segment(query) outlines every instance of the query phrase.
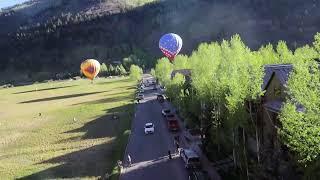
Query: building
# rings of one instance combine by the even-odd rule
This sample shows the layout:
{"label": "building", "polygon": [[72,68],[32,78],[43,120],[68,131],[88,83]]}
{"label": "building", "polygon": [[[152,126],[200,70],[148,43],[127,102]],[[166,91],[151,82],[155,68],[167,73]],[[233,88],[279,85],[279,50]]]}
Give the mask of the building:
{"label": "building", "polygon": [[[251,110],[253,117],[256,130],[256,134],[254,133],[248,134],[247,141],[248,152],[251,159],[257,159],[257,155],[259,150],[259,162],[263,167],[268,178],[282,177],[285,179],[299,179],[295,172],[295,163],[286,146],[279,141],[278,128],[281,128],[281,124],[279,119],[279,115],[286,99],[286,86],[293,68],[292,64],[279,64],[277,65],[266,65],[264,68],[265,74],[263,78],[262,90],[265,92],[258,103],[247,102],[247,108],[249,103],[251,103]],[[296,110],[301,111],[304,110],[302,106],[298,106]]]}
{"label": "building", "polygon": [[191,79],[191,69],[181,69],[179,70],[173,70],[171,74],[171,79],[173,79],[177,73],[179,73],[183,75],[185,77],[186,81],[190,81]]}

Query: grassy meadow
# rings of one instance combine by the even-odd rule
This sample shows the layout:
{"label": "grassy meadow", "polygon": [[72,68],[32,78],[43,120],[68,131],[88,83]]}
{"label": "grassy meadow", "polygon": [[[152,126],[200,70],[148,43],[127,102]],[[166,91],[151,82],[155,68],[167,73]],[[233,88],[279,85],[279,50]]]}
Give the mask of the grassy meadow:
{"label": "grassy meadow", "polygon": [[[84,80],[51,82],[11,88],[7,89],[0,89],[0,179],[27,179],[74,178],[97,179],[112,171],[117,174],[115,166],[117,160],[121,158],[127,142],[127,138],[130,132],[130,123],[133,113],[133,100],[135,89],[135,83],[127,78],[109,79],[101,78],[96,80],[93,84],[88,80]],[[118,121],[112,118],[113,113],[119,116]]]}

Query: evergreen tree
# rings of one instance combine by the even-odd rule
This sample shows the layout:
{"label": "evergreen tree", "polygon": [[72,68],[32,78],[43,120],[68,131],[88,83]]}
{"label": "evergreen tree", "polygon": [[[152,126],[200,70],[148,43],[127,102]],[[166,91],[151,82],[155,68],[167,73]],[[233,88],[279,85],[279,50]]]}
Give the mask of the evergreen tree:
{"label": "evergreen tree", "polygon": [[130,70],[130,78],[134,80],[138,80],[137,81],[141,80],[143,72],[141,68],[139,66],[135,65],[131,65]]}
{"label": "evergreen tree", "polygon": [[108,74],[108,68],[105,63],[102,63],[100,70],[100,73],[98,73],[102,76],[107,76]]}
{"label": "evergreen tree", "polygon": [[126,69],[124,68],[122,64],[120,66],[120,75],[126,75],[127,73]]}
{"label": "evergreen tree", "polygon": [[119,76],[120,74],[121,76],[121,70],[119,65],[118,64],[115,68],[115,75]]}
{"label": "evergreen tree", "polygon": [[109,76],[114,76],[115,74],[115,69],[113,65],[111,64],[110,64],[108,69],[109,71]]}

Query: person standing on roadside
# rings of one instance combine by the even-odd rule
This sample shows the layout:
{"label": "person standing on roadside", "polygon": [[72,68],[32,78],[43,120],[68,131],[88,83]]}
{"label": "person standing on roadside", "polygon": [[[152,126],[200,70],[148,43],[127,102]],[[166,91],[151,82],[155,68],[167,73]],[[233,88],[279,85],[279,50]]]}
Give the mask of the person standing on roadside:
{"label": "person standing on roadside", "polygon": [[172,159],[171,152],[172,151],[168,150],[168,155],[169,159]]}
{"label": "person standing on roadside", "polygon": [[128,157],[128,162],[130,168],[132,163],[131,157],[128,153],[127,159]]}

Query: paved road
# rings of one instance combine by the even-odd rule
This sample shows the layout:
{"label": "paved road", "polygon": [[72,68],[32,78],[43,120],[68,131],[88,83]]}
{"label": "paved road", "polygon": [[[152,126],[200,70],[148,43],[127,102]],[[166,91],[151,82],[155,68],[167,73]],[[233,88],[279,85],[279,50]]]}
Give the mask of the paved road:
{"label": "paved road", "polygon": [[[157,92],[147,88],[144,94],[146,99],[142,101],[137,106],[135,118],[132,125],[132,132],[127,149],[126,153],[131,155],[132,161],[132,167],[124,169],[119,179],[121,180],[187,180],[188,178],[186,169],[184,168],[183,161],[176,154],[171,161],[168,158],[168,150],[175,151],[173,140],[175,134],[168,131],[167,127],[161,113],[162,105],[156,101],[155,93]],[[155,126],[155,134],[144,135],[144,124],[151,121]],[[150,76],[144,75],[144,79],[150,79]]]}

